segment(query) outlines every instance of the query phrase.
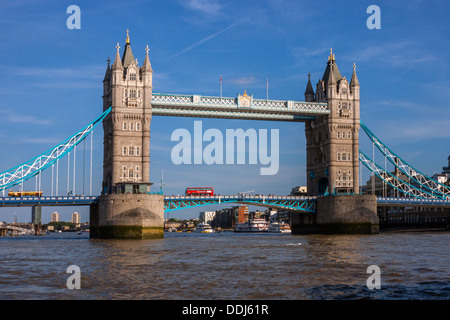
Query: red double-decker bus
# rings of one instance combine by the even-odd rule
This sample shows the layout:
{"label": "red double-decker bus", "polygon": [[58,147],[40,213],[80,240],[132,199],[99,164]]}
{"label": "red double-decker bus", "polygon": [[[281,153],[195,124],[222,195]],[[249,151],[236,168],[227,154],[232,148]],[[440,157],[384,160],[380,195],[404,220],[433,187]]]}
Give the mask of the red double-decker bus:
{"label": "red double-decker bus", "polygon": [[190,187],[186,188],[186,195],[214,195],[214,191],[212,187]]}

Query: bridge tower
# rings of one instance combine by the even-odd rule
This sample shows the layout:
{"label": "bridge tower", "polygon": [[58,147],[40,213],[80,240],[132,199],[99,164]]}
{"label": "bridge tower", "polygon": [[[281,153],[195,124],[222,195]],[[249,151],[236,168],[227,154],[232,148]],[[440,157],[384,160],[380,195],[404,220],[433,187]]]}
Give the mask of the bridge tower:
{"label": "bridge tower", "polygon": [[103,120],[104,138],[104,152],[102,194],[98,206],[91,208],[91,236],[101,238],[142,238],[163,237],[163,216],[164,204],[162,195],[150,194],[150,126],[152,115],[151,99],[152,95],[152,79],[153,71],[151,66],[147,47],[144,62],[140,67],[132,52],[128,31],[124,51],[121,58],[119,53],[120,45],[116,46],[116,56],[111,67],[109,57],[103,84],[103,112],[111,106],[111,113]]}
{"label": "bridge tower", "polygon": [[317,82],[315,94],[309,78],[305,94],[305,102],[327,102],[331,113],[327,116],[319,117],[306,123],[305,130],[307,145],[307,187],[309,195],[338,194],[359,193],[359,138],[360,116],[360,88],[354,64],[353,72],[350,82],[341,75],[336,63],[335,56],[331,51],[323,77]]}
{"label": "bridge tower", "polygon": [[354,63],[353,72],[350,82],[340,73],[334,55],[331,50],[323,77],[316,83],[316,91],[315,93],[309,77],[305,92],[305,102],[327,102],[330,114],[306,122],[305,127],[307,154],[307,189],[308,195],[317,196],[324,196],[317,199],[317,214],[312,216],[298,215],[293,223],[293,231],[308,232],[312,230],[323,233],[378,233],[378,218],[376,214],[376,198],[372,195],[359,195],[359,139],[360,117],[360,87]]}

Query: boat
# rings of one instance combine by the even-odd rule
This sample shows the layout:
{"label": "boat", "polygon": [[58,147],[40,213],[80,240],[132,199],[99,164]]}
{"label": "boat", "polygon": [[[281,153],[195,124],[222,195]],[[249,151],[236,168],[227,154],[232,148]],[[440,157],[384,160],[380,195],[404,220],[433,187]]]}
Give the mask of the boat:
{"label": "boat", "polygon": [[269,224],[268,231],[268,232],[275,233],[291,233],[291,230],[290,225],[284,222],[272,222]]}
{"label": "boat", "polygon": [[213,231],[212,227],[208,224],[203,222],[198,224],[195,230],[195,232],[206,233],[212,233]]}
{"label": "boat", "polygon": [[269,222],[264,219],[252,219],[248,221],[243,223],[237,224],[234,231],[237,232],[267,232],[268,230]]}

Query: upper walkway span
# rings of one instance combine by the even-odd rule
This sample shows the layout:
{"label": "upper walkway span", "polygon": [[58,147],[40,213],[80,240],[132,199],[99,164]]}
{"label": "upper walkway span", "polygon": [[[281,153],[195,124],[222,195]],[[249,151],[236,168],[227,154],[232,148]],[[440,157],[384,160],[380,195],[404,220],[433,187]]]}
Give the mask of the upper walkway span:
{"label": "upper walkway span", "polygon": [[233,119],[256,120],[287,121],[301,122],[315,119],[316,116],[328,115],[330,111],[326,103],[291,101],[260,99],[255,99],[251,96],[245,93],[234,98],[226,97],[215,97],[196,95],[185,95],[171,94],[153,93],[151,102],[152,108],[152,115],[157,116],[168,116],[191,117],[210,118]]}

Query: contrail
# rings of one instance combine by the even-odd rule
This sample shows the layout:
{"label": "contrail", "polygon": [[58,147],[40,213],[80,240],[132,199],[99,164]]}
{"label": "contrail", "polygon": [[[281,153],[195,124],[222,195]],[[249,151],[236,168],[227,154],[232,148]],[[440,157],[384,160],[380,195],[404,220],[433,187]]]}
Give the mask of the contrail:
{"label": "contrail", "polygon": [[177,56],[185,53],[191,50],[197,46],[200,45],[213,38],[230,29],[241,22],[242,21],[237,21],[225,28],[191,45],[169,57],[168,59],[171,59]]}

